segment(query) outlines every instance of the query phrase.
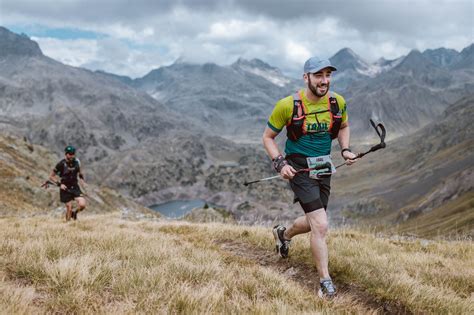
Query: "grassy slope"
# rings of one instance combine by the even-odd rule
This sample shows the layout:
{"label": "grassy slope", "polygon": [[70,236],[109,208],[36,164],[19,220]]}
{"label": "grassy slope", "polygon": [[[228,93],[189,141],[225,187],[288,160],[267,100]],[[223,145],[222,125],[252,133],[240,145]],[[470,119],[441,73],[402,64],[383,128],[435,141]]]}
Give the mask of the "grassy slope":
{"label": "grassy slope", "polygon": [[449,201],[445,204],[404,223],[396,227],[395,231],[398,233],[413,233],[420,236],[433,238],[436,237],[448,237],[451,235],[454,237],[461,235],[468,235],[473,233],[474,227],[474,192],[471,191],[454,200]]}
{"label": "grassy slope", "polygon": [[[47,179],[54,165],[58,162],[59,158],[41,146],[31,144],[23,140],[16,138],[0,135],[0,216],[17,215],[28,216],[40,214],[53,213],[57,209],[63,209],[64,205],[59,202],[59,194],[56,186],[46,189],[39,187]],[[121,209],[128,215],[138,214],[142,216],[159,216],[155,212],[145,208],[130,200],[123,197],[116,192],[105,187],[98,187],[94,185],[89,185],[87,190],[88,212],[106,212]],[[88,170],[86,164],[84,173],[87,179]]]}
{"label": "grassy slope", "polygon": [[[342,168],[333,180],[333,196],[341,199],[341,205],[348,205],[348,211],[352,207],[351,202],[356,201],[362,196],[368,196],[375,197],[391,207],[391,211],[382,211],[378,214],[358,217],[362,222],[372,226],[382,223],[385,227],[387,222],[400,222],[397,218],[408,209],[414,210],[421,207],[426,197],[431,194],[437,194],[444,189],[446,181],[454,182],[464,170],[473,169],[472,157],[472,149],[474,142],[472,135],[472,125],[468,120],[474,111],[474,97],[463,100],[452,106],[439,121],[425,127],[406,139],[399,139],[388,143],[386,149],[368,155],[359,161],[357,166]],[[418,216],[401,223],[400,231],[426,237],[453,235],[458,232],[464,235],[474,235],[474,223],[472,219],[472,211],[473,195],[471,190],[454,195],[460,200],[454,200],[449,199],[427,215]],[[447,224],[440,224],[440,215]],[[355,148],[362,151],[366,150],[369,146],[362,148]],[[357,213],[352,214],[357,217]]]}
{"label": "grassy slope", "polygon": [[52,198],[51,192],[39,187],[48,176],[48,165],[52,169],[55,163],[53,155],[42,148],[37,146],[33,146],[26,142],[15,138],[0,136],[0,214],[7,214],[17,212],[20,208],[22,213],[29,214],[39,211],[42,208],[54,206],[55,204],[51,202]]}
{"label": "grassy slope", "polygon": [[[273,242],[268,228],[215,224],[194,224],[170,222],[132,222],[119,219],[117,215],[104,215],[84,215],[80,221],[66,224],[57,219],[46,217],[0,219],[0,308],[7,313],[128,313],[132,312],[161,313],[220,313],[284,314],[307,313],[366,313],[375,309],[357,301],[349,292],[332,301],[318,300],[312,290],[262,262],[272,256]],[[474,256],[472,242],[425,242],[378,238],[372,235],[346,230],[330,232],[329,243],[331,252],[330,266],[337,285],[351,284],[363,289],[378,306],[386,302],[401,306],[408,312],[422,312],[464,314],[473,313]],[[307,237],[300,236],[294,240],[288,265],[295,269],[313,270]],[[239,245],[240,251],[229,252],[223,244]],[[250,250],[257,254],[249,257]]]}

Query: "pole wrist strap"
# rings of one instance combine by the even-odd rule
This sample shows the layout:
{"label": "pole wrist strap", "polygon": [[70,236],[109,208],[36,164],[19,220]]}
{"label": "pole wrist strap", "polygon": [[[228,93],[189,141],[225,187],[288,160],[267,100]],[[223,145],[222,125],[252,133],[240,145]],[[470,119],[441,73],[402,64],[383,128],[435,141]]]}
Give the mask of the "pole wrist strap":
{"label": "pole wrist strap", "polygon": [[280,154],[274,159],[272,161],[273,168],[274,168],[276,172],[280,173],[284,166],[288,165],[288,161]]}

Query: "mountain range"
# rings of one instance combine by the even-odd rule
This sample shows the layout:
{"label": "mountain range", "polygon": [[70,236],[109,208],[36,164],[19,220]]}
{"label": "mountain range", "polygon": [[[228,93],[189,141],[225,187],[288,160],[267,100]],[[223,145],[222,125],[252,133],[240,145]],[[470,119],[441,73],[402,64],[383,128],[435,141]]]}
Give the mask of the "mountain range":
{"label": "mountain range", "polygon": [[0,28],[0,42],[2,47],[18,47],[14,49],[5,49],[0,56],[0,131],[45,146],[57,153],[57,159],[61,158],[64,147],[70,143],[78,148],[78,156],[81,160],[89,180],[103,187],[112,187],[124,195],[140,200],[145,206],[174,199],[207,197],[230,209],[238,208],[240,204],[248,202],[244,191],[224,193],[218,188],[210,189],[211,185],[206,185],[206,179],[221,166],[237,165],[243,154],[258,154],[261,158],[261,164],[269,165],[262,148],[248,148],[222,138],[219,133],[212,132],[205,126],[195,124],[191,114],[177,113],[144,92],[102,73],[95,73],[84,69],[67,66],[43,55],[37,44],[26,37],[14,34],[4,28]]}
{"label": "mountain range", "polygon": [[145,92],[160,102],[166,104],[174,112],[185,117],[197,125],[205,125],[208,131],[217,135],[231,137],[235,140],[248,142],[260,138],[267,119],[275,101],[285,96],[298,88],[297,80],[286,77],[278,69],[271,66],[258,59],[250,60],[239,59],[230,66],[221,66],[211,63],[200,65],[185,63],[179,61],[169,66],[153,70],[143,77],[134,80],[122,77],[115,77],[122,82],[126,82],[131,86]]}
{"label": "mountain range", "polygon": [[[349,48],[342,49],[329,59],[338,68],[331,83],[334,90],[343,95],[348,105],[353,133],[363,138],[371,134],[368,122],[370,118],[384,122],[391,131],[388,138],[393,138],[411,133],[431,122],[435,116],[440,114],[451,104],[471,94],[474,87],[474,45],[472,44],[460,52],[443,48],[421,52],[414,50],[407,55],[393,60],[381,59],[373,63],[366,62]],[[110,75],[121,81],[147,93],[159,101],[167,104],[177,113],[190,113],[196,124],[206,124],[208,129],[220,135],[236,138],[242,141],[258,138],[276,100],[292,93],[303,86],[303,80],[287,77],[276,68],[256,59],[249,61],[241,59],[228,66],[221,66],[214,64],[197,65],[180,62],[153,70],[143,77],[135,79]],[[239,124],[228,124],[237,120]]]}
{"label": "mountain range", "polygon": [[[179,119],[153,98],[128,86],[98,75],[88,70],[66,66],[43,55],[35,42],[20,36],[13,37],[4,29],[0,29],[0,43],[8,49],[2,49],[0,68],[1,78],[0,129],[20,132],[35,143],[52,145],[59,150],[69,143],[74,143],[81,148],[82,157],[88,162],[101,159],[118,150],[125,150],[137,144],[143,139],[144,135],[153,136],[165,134],[171,125],[176,125]],[[21,43],[16,50],[7,48],[16,45],[10,41]]]}
{"label": "mountain range", "polygon": [[[76,145],[90,180],[101,187],[111,187],[147,206],[174,199],[203,198],[228,209],[240,220],[250,222],[272,222],[275,218],[290,219],[299,213],[297,207],[291,205],[291,195],[283,181],[246,189],[242,184],[245,180],[270,176],[272,172],[269,161],[260,143],[261,134],[275,102],[300,87],[303,81],[287,77],[278,69],[258,59],[248,60],[240,59],[227,67],[210,63],[199,65],[180,62],[153,70],[142,78],[133,79],[100,71],[95,72],[65,65],[43,55],[37,43],[22,35],[15,34],[4,28],[0,28],[0,131],[49,148],[61,156],[65,144]],[[389,140],[402,135],[412,135],[426,125],[441,119],[449,106],[473,95],[474,70],[472,64],[473,48],[473,44],[460,52],[442,49],[411,53],[396,60],[380,60],[373,64],[364,61],[349,49],[342,49],[330,60],[339,68],[334,77],[333,88],[345,96],[348,103],[353,142],[364,143],[374,136],[367,118],[385,122]],[[411,138],[399,137],[400,149]]]}
{"label": "mountain range", "polygon": [[[474,45],[471,45],[459,53],[447,49],[428,50],[422,53],[415,50],[411,51],[407,56],[390,61],[384,61],[369,65],[347,49],[336,54],[334,63],[344,60],[342,71],[335,74],[335,89],[341,77],[343,93],[349,105],[349,116],[356,118],[351,120],[351,130],[356,134],[367,130],[369,118],[384,122],[392,138],[409,134],[431,122],[451,104],[467,96],[471,95],[474,87],[474,63],[469,62],[474,54]],[[380,63],[385,66],[379,68]]]}

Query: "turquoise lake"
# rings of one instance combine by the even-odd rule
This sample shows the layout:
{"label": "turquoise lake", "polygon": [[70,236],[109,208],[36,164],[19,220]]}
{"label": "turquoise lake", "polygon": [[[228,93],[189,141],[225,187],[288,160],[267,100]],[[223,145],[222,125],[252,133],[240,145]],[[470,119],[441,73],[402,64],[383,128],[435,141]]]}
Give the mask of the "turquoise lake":
{"label": "turquoise lake", "polygon": [[167,202],[160,204],[150,206],[151,209],[159,212],[165,216],[171,218],[180,218],[187,214],[194,208],[202,208],[207,203],[203,200],[199,199],[193,200],[176,200]]}

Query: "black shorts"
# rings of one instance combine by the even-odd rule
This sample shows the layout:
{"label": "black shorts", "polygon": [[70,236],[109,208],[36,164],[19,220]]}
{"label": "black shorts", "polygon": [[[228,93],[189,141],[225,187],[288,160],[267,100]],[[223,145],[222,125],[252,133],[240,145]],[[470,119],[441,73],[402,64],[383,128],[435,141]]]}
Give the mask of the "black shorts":
{"label": "black shorts", "polygon": [[66,189],[68,190],[64,190],[60,189],[60,201],[63,203],[67,203],[75,199],[75,198],[83,196],[82,192],[79,187],[79,186],[75,185],[77,186],[71,186]]}
{"label": "black shorts", "polygon": [[[290,185],[295,195],[294,202],[299,202],[305,213],[308,213],[323,208],[326,210],[328,204],[330,192],[330,184],[331,178],[329,177],[318,179],[313,179],[309,177],[309,172],[303,172],[301,173],[297,173],[294,178],[290,180]],[[292,166],[297,170],[307,168],[307,164],[306,157],[298,155],[288,155],[286,158],[291,166]]]}

